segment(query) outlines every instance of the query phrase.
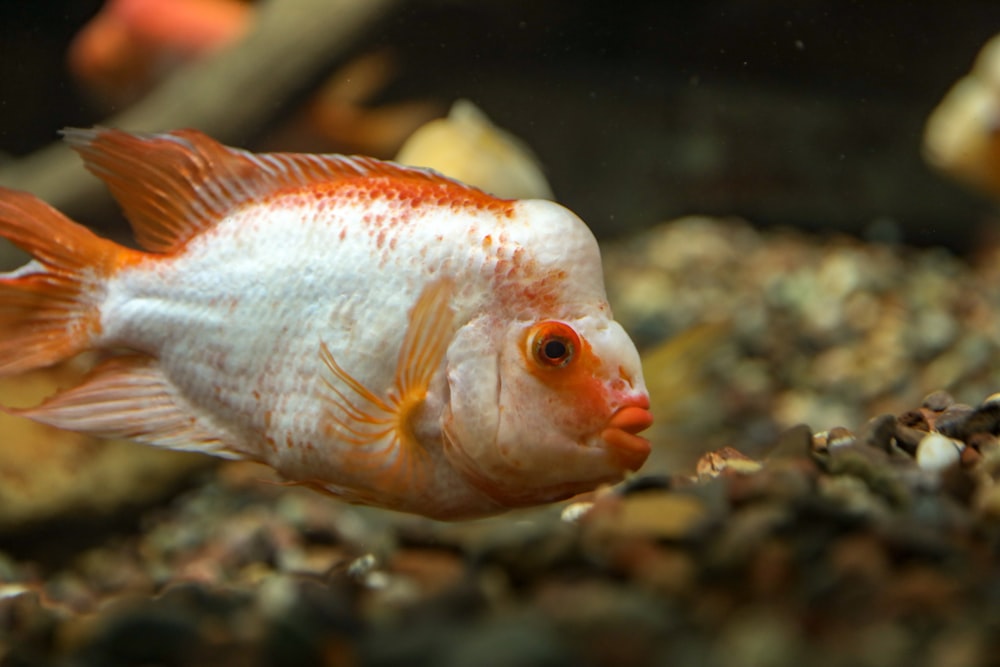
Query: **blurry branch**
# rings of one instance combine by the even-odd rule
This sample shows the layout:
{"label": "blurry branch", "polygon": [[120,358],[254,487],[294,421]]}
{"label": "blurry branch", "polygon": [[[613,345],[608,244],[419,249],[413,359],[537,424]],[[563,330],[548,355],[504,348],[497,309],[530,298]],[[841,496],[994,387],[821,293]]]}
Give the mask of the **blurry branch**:
{"label": "blurry branch", "polygon": [[[102,121],[104,125],[137,131],[157,131],[184,127],[197,128],[224,142],[233,142],[261,128],[283,110],[287,99],[319,76],[352,45],[352,39],[397,4],[401,0],[269,0],[260,5],[252,31],[239,43],[205,60],[183,68],[143,99],[123,112]],[[103,193],[97,180],[84,171],[75,155],[59,141],[24,158],[4,163],[0,171],[0,185],[30,191],[56,207],[73,214],[94,208]]]}

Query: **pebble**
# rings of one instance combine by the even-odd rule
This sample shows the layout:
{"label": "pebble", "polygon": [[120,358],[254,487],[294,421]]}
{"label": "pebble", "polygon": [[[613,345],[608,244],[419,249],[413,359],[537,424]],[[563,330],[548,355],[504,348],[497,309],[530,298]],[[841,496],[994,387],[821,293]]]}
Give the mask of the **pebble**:
{"label": "pebble", "polygon": [[910,410],[899,415],[897,419],[898,423],[906,427],[925,432],[930,431],[930,426],[928,420],[921,410]]}
{"label": "pebble", "polygon": [[939,430],[957,438],[966,439],[977,433],[990,434],[1000,432],[1000,402],[988,400],[976,408],[968,407],[946,421],[942,419],[938,426]]}
{"label": "pebble", "polygon": [[991,433],[975,432],[966,441],[967,449],[974,449],[984,456],[989,456],[1000,452],[1000,439],[995,435]]}
{"label": "pebble", "polygon": [[[906,425],[906,421],[912,423],[912,419],[908,418],[907,415],[913,412],[902,415],[896,422],[893,435],[895,444],[901,449],[909,455],[914,456],[921,440],[927,436],[929,428],[921,429]],[[921,419],[917,424],[926,426],[927,422]]]}
{"label": "pebble", "polygon": [[884,414],[869,420],[862,432],[861,440],[867,445],[878,449],[885,452],[890,452],[892,441],[896,433],[897,418],[891,414]]}
{"label": "pebble", "polygon": [[[974,404],[997,389],[994,370],[1000,367],[1000,291],[996,290],[1000,253],[994,245],[985,244],[974,267],[942,250],[861,243],[841,236],[814,237],[792,231],[758,230],[738,220],[686,218],[648,230],[641,236],[603,247],[609,296],[617,317],[629,331],[650,332],[643,355],[667,337],[682,337],[706,323],[726,322],[725,335],[697,355],[673,355],[668,363],[652,363],[644,369],[649,383],[663,389],[652,395],[654,413],[664,416],[653,429],[670,446],[655,450],[647,471],[654,473],[689,468],[703,452],[734,446],[755,454],[774,444],[774,436],[799,423],[808,423],[821,433],[838,424],[856,427],[875,414],[898,413],[915,403],[924,423],[903,420],[905,425],[929,432],[937,418],[955,403]],[[661,378],[684,377],[672,386]],[[632,291],[636,283],[644,286],[641,295]]]}
{"label": "pebble", "polygon": [[720,450],[708,452],[701,457],[697,463],[695,469],[696,475],[701,479],[710,479],[725,474],[735,474],[755,472],[761,468],[761,464],[735,449],[727,447]]}
{"label": "pebble", "polygon": [[693,495],[679,492],[629,495],[623,498],[609,498],[599,502],[584,518],[588,534],[597,539],[610,539],[630,535],[643,535],[657,539],[676,540],[691,536],[710,515],[702,500]]}
{"label": "pebble", "polygon": [[967,434],[966,426],[977,413],[971,406],[961,403],[957,403],[950,406],[938,415],[933,425],[933,428],[952,437],[963,437]]}
{"label": "pebble", "polygon": [[570,523],[577,523],[593,508],[594,503],[590,501],[572,502],[564,507],[560,515],[561,519],[565,522]]}
{"label": "pebble", "polygon": [[916,450],[916,462],[922,469],[930,471],[940,471],[960,461],[963,447],[962,443],[938,433],[929,433],[919,443]]}
{"label": "pebble", "polygon": [[813,445],[814,437],[810,428],[803,424],[787,429],[779,435],[776,444],[766,452],[766,456],[768,460],[783,458],[800,458],[809,454]]}
{"label": "pebble", "polygon": [[939,390],[928,394],[923,400],[921,406],[934,412],[942,412],[952,406],[955,402],[954,398],[947,392]]}
{"label": "pebble", "polygon": [[827,444],[828,448],[835,448],[852,444],[856,441],[855,435],[847,428],[838,426],[831,429],[827,432]]}

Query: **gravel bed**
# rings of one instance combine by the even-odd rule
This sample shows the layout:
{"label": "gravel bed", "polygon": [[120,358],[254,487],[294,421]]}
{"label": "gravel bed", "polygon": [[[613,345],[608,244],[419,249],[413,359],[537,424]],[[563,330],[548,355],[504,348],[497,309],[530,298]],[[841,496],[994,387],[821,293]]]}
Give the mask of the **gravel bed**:
{"label": "gravel bed", "polygon": [[733,666],[986,665],[998,663],[1000,628],[1000,399],[992,369],[1000,367],[996,249],[987,245],[968,263],[944,252],[754,230],[741,222],[690,219],[662,227],[608,249],[609,285],[616,312],[646,345],[647,373],[662,420],[653,436],[658,452],[651,464],[628,482],[562,504],[475,522],[448,524],[341,504],[306,490],[281,486],[264,467],[230,462],[210,470],[170,502],[146,508],[112,527],[91,521],[70,529],[71,507],[55,536],[43,528],[0,536],[0,666],[435,665]]}

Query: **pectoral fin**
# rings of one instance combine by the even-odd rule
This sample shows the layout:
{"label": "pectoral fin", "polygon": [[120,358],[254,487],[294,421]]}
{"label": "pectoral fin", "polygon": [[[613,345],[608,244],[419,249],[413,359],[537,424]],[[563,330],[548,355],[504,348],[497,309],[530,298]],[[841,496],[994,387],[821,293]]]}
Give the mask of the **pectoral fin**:
{"label": "pectoral fin", "polygon": [[425,400],[432,380],[443,362],[453,331],[453,315],[449,303],[454,290],[454,282],[449,279],[441,279],[425,286],[410,313],[408,326],[399,352],[393,387],[382,397],[357,380],[337,362],[327,345],[321,344],[320,357],[333,376],[325,380],[330,393],[326,395],[328,408],[326,412],[329,427],[340,440],[360,446],[349,458],[352,465],[363,467],[386,467],[393,469],[412,467],[425,454],[412,429],[413,416]]}

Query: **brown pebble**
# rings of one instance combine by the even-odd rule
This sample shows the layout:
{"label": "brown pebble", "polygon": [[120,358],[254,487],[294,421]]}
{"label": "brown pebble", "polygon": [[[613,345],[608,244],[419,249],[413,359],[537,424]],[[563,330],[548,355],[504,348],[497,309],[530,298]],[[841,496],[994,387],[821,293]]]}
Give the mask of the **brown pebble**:
{"label": "brown pebble", "polygon": [[855,443],[830,450],[831,456],[827,465],[827,472],[840,475],[846,465],[848,469],[847,472],[858,475],[858,471],[854,469],[856,464],[867,470],[871,466],[881,467],[888,463],[890,457],[884,450]]}
{"label": "brown pebble", "polygon": [[[968,447],[963,450],[960,466],[953,465],[943,470],[940,478],[942,491],[963,505],[968,506],[972,501],[977,488],[976,480],[969,470],[971,463],[966,463],[966,451],[975,451]],[[980,454],[973,454],[978,458]]]}
{"label": "brown pebble", "polygon": [[974,449],[982,455],[989,455],[996,451],[1000,450],[1000,439],[991,433],[980,432],[972,434],[966,438],[967,449]]}
{"label": "brown pebble", "polygon": [[963,467],[971,467],[980,461],[983,455],[976,449],[967,445],[962,451],[960,457],[960,462]]}
{"label": "brown pebble", "polygon": [[764,458],[768,460],[783,458],[798,458],[808,456],[812,446],[813,438],[811,429],[807,425],[801,424],[787,429],[779,435],[776,443],[766,454]]}
{"label": "brown pebble", "polygon": [[907,426],[897,421],[895,431],[895,438],[897,446],[911,456],[915,456],[919,442],[929,433],[923,430]]}
{"label": "brown pebble", "polygon": [[813,490],[819,470],[815,463],[806,458],[786,458],[770,461],[760,472],[750,475],[732,475],[726,478],[729,503],[734,506],[764,499],[774,499],[786,502],[807,497]]}
{"label": "brown pebble", "polygon": [[828,431],[823,431],[813,434],[811,441],[811,452],[814,454],[820,454],[824,455],[828,453]]}
{"label": "brown pebble", "polygon": [[896,422],[906,427],[926,432],[930,430],[928,422],[923,413],[919,410],[910,410],[899,415]]}
{"label": "brown pebble", "polygon": [[873,418],[866,423],[858,440],[867,445],[885,452],[889,452],[896,428],[896,419],[895,415],[889,414],[884,414]]}
{"label": "brown pebble", "polygon": [[989,402],[975,409],[969,408],[965,412],[957,411],[954,416],[947,417],[959,404],[945,412],[939,419],[941,423],[939,427],[942,431],[946,431],[952,436],[963,440],[975,433],[993,433],[1000,429],[1000,402]]}
{"label": "brown pebble", "polygon": [[755,472],[761,468],[762,464],[752,459],[741,452],[731,447],[724,447],[718,450],[708,452],[701,456],[696,465],[696,473],[699,479],[715,478],[723,474],[742,474]]}
{"label": "brown pebble", "polygon": [[848,445],[854,442],[856,438],[853,432],[846,428],[841,426],[837,426],[829,430],[827,434],[827,441],[828,447],[838,447]]}
{"label": "brown pebble", "polygon": [[[964,435],[972,431],[989,430],[983,428],[978,424],[968,426],[969,422],[976,414],[976,410],[969,405],[956,403],[939,414],[933,425],[935,429],[948,436],[959,439],[963,439]],[[996,412],[1000,415],[1000,405],[995,405]]]}
{"label": "brown pebble", "polygon": [[942,412],[951,406],[955,403],[954,398],[948,393],[942,390],[938,390],[926,396],[922,402],[922,406],[935,412]]}

